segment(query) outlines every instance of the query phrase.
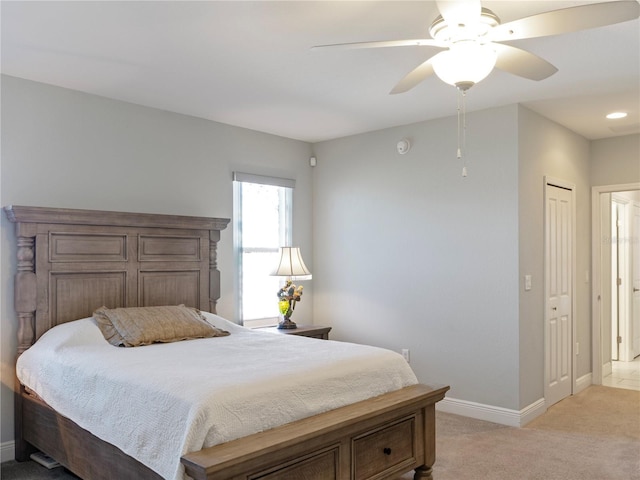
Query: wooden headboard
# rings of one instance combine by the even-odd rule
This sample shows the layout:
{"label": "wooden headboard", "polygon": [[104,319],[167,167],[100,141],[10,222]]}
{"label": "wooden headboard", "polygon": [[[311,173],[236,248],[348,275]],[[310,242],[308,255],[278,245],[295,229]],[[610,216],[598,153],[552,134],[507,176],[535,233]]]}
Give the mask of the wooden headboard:
{"label": "wooden headboard", "polygon": [[216,303],[220,296],[220,273],[217,268],[217,241],[230,219],[16,206],[7,206],[4,210],[9,220],[16,223],[17,249],[17,270],[15,278],[15,308],[18,318],[18,354],[27,349],[47,330],[58,324],[91,316],[94,310],[104,305],[108,308],[181,304],[216,313]]}

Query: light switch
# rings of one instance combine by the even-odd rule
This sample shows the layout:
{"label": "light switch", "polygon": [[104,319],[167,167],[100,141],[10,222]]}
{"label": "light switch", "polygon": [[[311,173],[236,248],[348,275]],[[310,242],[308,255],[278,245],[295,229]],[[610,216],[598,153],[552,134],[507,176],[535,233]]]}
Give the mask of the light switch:
{"label": "light switch", "polygon": [[532,287],[532,276],[530,275],[525,275],[525,286],[524,284],[525,291],[530,291]]}

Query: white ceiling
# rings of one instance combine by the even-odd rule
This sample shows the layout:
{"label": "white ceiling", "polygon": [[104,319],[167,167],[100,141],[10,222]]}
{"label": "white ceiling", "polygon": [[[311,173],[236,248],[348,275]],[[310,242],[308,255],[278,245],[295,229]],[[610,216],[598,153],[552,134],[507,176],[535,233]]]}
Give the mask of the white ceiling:
{"label": "white ceiling", "polygon": [[[408,72],[428,57],[426,47],[416,47],[310,52],[313,45],[374,40],[428,38],[427,28],[438,13],[433,1],[279,1],[243,1],[41,2],[1,1],[2,73],[32,80],[310,142],[314,142],[456,114],[456,90],[433,76],[405,94],[389,95],[391,88]],[[640,20],[625,23],[558,36],[516,41],[512,44],[539,55],[556,66],[560,72],[538,83],[496,70],[467,93],[467,111],[520,103],[590,139],[640,132]],[[581,1],[486,1],[482,4],[495,12],[503,23],[536,13],[593,2]],[[628,111],[628,118],[616,121],[606,120],[603,115],[614,110]]]}

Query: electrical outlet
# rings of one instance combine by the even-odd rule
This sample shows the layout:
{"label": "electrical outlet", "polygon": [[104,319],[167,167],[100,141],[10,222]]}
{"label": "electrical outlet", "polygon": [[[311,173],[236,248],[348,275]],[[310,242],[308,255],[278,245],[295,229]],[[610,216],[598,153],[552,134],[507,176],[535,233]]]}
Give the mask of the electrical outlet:
{"label": "electrical outlet", "polygon": [[402,352],[402,355],[407,362],[408,363],[410,363],[410,354],[409,349],[402,349],[401,354]]}

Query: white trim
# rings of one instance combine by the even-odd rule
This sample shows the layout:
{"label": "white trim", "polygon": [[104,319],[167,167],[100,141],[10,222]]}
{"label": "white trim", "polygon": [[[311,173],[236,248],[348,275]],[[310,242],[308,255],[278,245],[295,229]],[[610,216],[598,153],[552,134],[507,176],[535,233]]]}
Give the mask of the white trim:
{"label": "white trim", "polygon": [[546,403],[543,397],[520,411],[520,426],[524,426],[543,414],[547,412]]}
{"label": "white trim", "polygon": [[577,379],[576,384],[576,390],[573,394],[577,394],[584,390],[592,384],[592,374],[591,372],[585,375],[584,375]]}
{"label": "white trim", "polygon": [[442,412],[455,414],[486,421],[514,427],[521,427],[543,414],[546,410],[544,399],[540,399],[520,411],[494,406],[447,397],[436,404],[437,410]]}
{"label": "white trim", "polygon": [[600,308],[600,302],[599,298],[602,287],[601,282],[602,277],[601,266],[601,253],[600,244],[601,232],[600,225],[601,221],[600,200],[601,193],[609,193],[634,190],[640,190],[640,182],[633,183],[613,185],[597,186],[592,186],[592,277],[592,382],[594,384],[601,385],[603,377],[602,341],[601,334],[602,323]]}
{"label": "white trim", "polygon": [[259,328],[271,326],[277,326],[279,321],[278,317],[271,318],[265,318],[259,319],[243,320],[243,326],[251,329],[255,328]]}
{"label": "white trim", "polygon": [[15,460],[15,441],[11,440],[13,441],[4,442],[0,444],[0,463],[3,463],[9,461]]}
{"label": "white trim", "polygon": [[631,242],[625,240],[631,239],[631,217],[632,211],[630,207],[635,202],[612,191],[611,198],[611,202],[620,205],[623,211],[621,217],[619,217],[618,243],[619,261],[622,266],[618,273],[622,283],[623,287],[619,289],[619,304],[618,308],[619,322],[619,329],[618,334],[621,338],[618,351],[617,360],[625,362],[632,361],[634,357],[632,347],[631,313],[629,309],[632,280],[631,277]]}

